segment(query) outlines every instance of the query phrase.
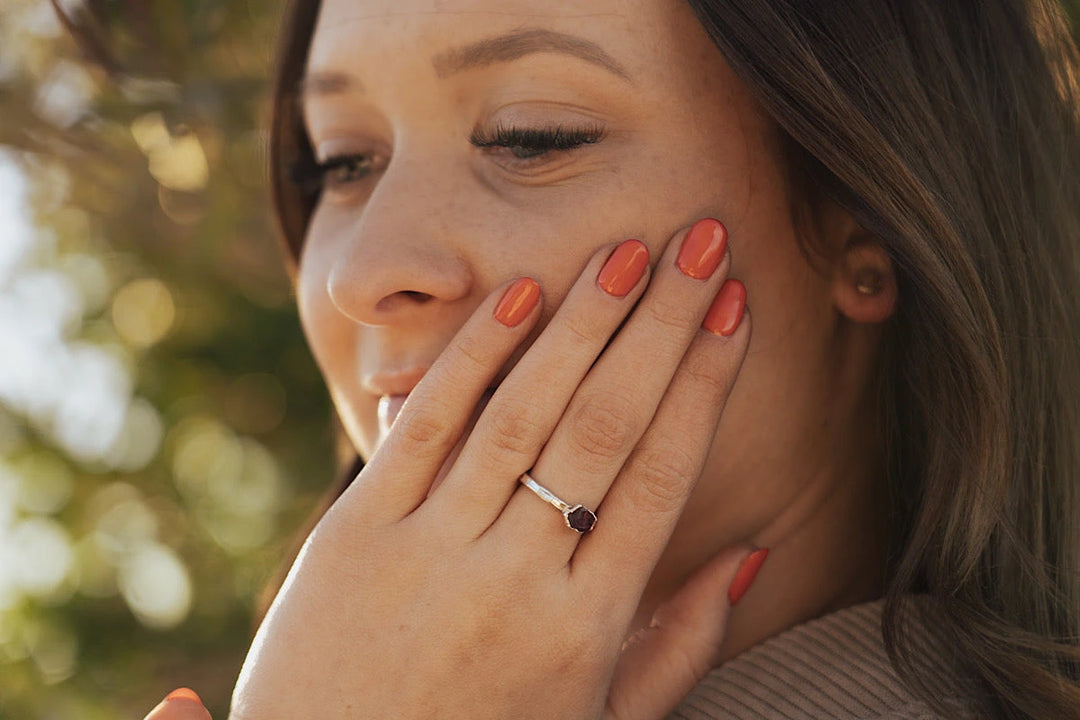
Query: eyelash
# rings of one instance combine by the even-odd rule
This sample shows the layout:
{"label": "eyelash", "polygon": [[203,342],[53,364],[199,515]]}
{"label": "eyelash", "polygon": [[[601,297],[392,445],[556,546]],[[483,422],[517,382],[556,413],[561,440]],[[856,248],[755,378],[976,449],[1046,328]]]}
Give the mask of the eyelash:
{"label": "eyelash", "polygon": [[[507,150],[513,157],[512,162],[528,163],[553,152],[563,152],[600,142],[605,135],[603,127],[596,125],[567,128],[562,126],[531,128],[497,125],[492,134],[477,127],[471,134],[469,140],[472,145],[483,150],[496,153],[500,150]],[[307,194],[316,195],[323,189],[359,181],[370,174],[373,161],[371,155],[357,154],[347,154],[329,158],[321,163],[311,160],[294,164],[290,172],[291,181]],[[333,173],[346,173],[349,177],[331,180]]]}
{"label": "eyelash", "polygon": [[[363,154],[346,154],[332,157],[320,163],[312,159],[305,159],[292,165],[289,174],[290,179],[305,195],[316,196],[326,187],[334,187],[363,179],[371,172],[372,156]],[[359,173],[355,178],[331,180],[331,174],[342,170],[349,174]]]}
{"label": "eyelash", "polygon": [[567,128],[563,126],[532,128],[521,128],[501,125],[496,126],[494,133],[490,134],[479,128],[475,129],[470,137],[470,142],[476,147],[489,150],[501,148],[507,149],[517,160],[529,160],[556,151],[564,151],[599,142],[604,138],[604,129],[597,125]]}

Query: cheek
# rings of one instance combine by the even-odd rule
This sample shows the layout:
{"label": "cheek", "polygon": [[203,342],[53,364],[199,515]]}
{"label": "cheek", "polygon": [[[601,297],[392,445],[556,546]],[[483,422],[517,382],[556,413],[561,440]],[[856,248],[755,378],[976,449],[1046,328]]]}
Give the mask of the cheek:
{"label": "cheek", "polygon": [[307,247],[302,260],[296,286],[298,310],[302,327],[310,349],[324,379],[347,435],[355,448],[365,457],[370,457],[377,440],[376,401],[363,391],[359,383],[360,354],[362,347],[361,327],[342,314],[332,302],[326,289],[332,253],[317,248]]}
{"label": "cheek", "polygon": [[[316,360],[325,377],[327,373],[326,361],[341,353],[342,348],[335,346],[335,338],[339,344],[342,337],[338,327],[340,315],[334,307],[327,292],[327,281],[332,253],[315,245],[309,240],[305,246],[301,259],[296,290],[298,311],[303,330]],[[313,228],[313,236],[318,228]]]}

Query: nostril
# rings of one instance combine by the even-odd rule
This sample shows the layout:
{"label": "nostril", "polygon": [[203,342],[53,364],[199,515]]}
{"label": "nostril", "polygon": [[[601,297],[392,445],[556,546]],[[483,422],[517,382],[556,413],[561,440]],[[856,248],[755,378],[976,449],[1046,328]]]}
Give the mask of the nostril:
{"label": "nostril", "polygon": [[434,295],[418,291],[397,291],[379,300],[375,309],[382,312],[392,311],[410,305],[423,305],[434,299]]}

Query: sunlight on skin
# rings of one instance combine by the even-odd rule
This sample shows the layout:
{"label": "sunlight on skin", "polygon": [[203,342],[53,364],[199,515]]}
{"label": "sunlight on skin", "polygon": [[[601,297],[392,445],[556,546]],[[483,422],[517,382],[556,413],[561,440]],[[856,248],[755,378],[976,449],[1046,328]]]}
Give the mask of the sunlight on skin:
{"label": "sunlight on skin", "polygon": [[[499,3],[497,12],[484,12],[482,4],[374,2],[325,4],[309,61],[305,118],[318,161],[355,153],[371,153],[378,168],[376,182],[364,179],[326,191],[310,228],[297,291],[302,321],[345,426],[359,453],[368,458],[381,441],[378,407],[381,394],[406,392],[404,371],[428,367],[486,292],[515,275],[536,276],[545,290],[545,321],[555,311],[588,254],[604,244],[637,237],[658,257],[673,229],[707,215],[721,219],[731,233],[732,275],[744,281],[755,320],[754,339],[698,486],[642,600],[637,626],[707,558],[739,541],[774,548],[762,582],[782,582],[789,607],[749,607],[731,636],[730,653],[803,617],[874,596],[874,548],[848,539],[875,536],[868,488],[875,473],[860,398],[877,342],[877,326],[864,324],[840,335],[829,280],[810,269],[796,241],[774,129],[731,72],[685,3],[610,1],[583,15],[577,3],[554,3],[538,14],[530,4]],[[469,144],[470,134],[497,126],[604,126],[602,140],[524,167],[506,152],[484,153]],[[583,53],[544,51],[460,70],[461,47],[523,28],[566,32]],[[858,581],[823,582],[802,550],[814,546],[812,557],[837,559]],[[431,296],[422,307],[408,302],[402,290]],[[807,430],[828,427],[828,439]]]}

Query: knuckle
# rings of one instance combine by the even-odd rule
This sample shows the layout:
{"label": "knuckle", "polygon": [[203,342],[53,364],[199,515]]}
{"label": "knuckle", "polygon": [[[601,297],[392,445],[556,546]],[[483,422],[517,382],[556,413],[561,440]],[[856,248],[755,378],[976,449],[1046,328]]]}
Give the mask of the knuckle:
{"label": "knuckle", "polygon": [[599,393],[586,397],[574,411],[571,427],[573,440],[578,450],[586,457],[602,461],[610,460],[627,451],[634,438],[635,415],[633,403],[626,397],[613,393]]}
{"label": "knuckle", "polygon": [[517,455],[526,455],[530,456],[534,453],[541,438],[542,429],[535,419],[543,414],[528,400],[518,398],[504,400],[488,406],[484,413],[490,423],[492,431],[491,442],[500,451]]}
{"label": "knuckle", "polygon": [[429,448],[433,450],[444,445],[449,434],[449,429],[439,412],[430,410],[425,410],[400,414],[394,425],[394,429],[399,438],[410,446],[416,446],[414,451],[426,452]]}
{"label": "knuckle", "polygon": [[704,388],[714,396],[722,396],[727,393],[729,385],[729,378],[722,363],[715,357],[705,356],[701,353],[689,353],[677,371],[683,381]]}
{"label": "knuckle", "polygon": [[490,342],[485,343],[483,338],[471,333],[467,333],[456,342],[450,346],[453,350],[453,365],[459,370],[463,370],[471,375],[486,370],[491,363],[492,355]]}
{"label": "knuckle", "polygon": [[650,320],[665,329],[676,330],[684,330],[688,328],[695,328],[699,325],[698,310],[692,303],[676,301],[674,298],[654,297],[646,307],[646,311]]}
{"label": "knuckle", "polygon": [[688,453],[677,447],[676,443],[664,443],[662,447],[656,447],[645,450],[639,454],[628,488],[631,499],[639,508],[650,511],[666,512],[676,509],[682,505],[698,471],[698,462]]}
{"label": "knuckle", "polygon": [[585,318],[581,317],[566,319],[564,327],[569,342],[576,346],[590,346],[593,342],[598,333],[597,328]]}

